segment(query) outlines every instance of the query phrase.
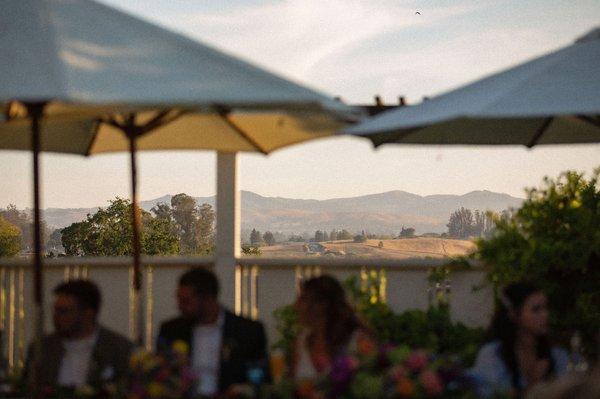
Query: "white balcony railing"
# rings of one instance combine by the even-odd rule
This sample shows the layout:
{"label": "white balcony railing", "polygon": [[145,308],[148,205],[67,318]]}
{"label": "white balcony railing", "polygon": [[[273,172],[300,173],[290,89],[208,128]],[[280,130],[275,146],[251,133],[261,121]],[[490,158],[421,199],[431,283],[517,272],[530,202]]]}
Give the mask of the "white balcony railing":
{"label": "white balcony railing", "polygon": [[[377,295],[398,312],[409,309],[425,309],[430,303],[435,289],[448,290],[453,318],[471,326],[483,326],[489,319],[492,307],[492,296],[489,287],[473,292],[472,288],[483,281],[484,274],[479,266],[467,271],[455,271],[443,287],[432,287],[428,280],[430,270],[447,262],[442,259],[421,259],[399,260],[384,259],[336,258],[281,259],[257,257],[236,259],[235,281],[220,281],[226,292],[235,292],[234,310],[239,314],[261,320],[265,323],[270,343],[275,339],[273,312],[276,308],[294,301],[300,281],[304,278],[323,273],[331,274],[342,280],[352,275],[360,276],[364,280],[370,276],[377,281]],[[133,331],[132,296],[132,263],[130,258],[60,258],[45,260],[45,331],[52,331],[52,289],[61,282],[73,278],[89,278],[98,284],[104,294],[100,320],[106,326],[131,337]],[[33,336],[32,272],[30,260],[0,259],[0,331],[2,340],[3,356],[11,369],[22,367],[27,347]],[[188,268],[197,266],[214,267],[213,258],[155,258],[143,258],[143,282],[142,303],[144,315],[144,341],[148,349],[152,347],[161,322],[177,314],[175,291],[179,276]]]}

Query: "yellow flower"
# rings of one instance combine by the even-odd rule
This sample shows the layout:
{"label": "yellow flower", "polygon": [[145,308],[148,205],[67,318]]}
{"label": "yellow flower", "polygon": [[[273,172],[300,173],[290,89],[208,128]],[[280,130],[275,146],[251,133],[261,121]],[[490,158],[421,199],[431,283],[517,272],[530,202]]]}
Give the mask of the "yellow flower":
{"label": "yellow flower", "polygon": [[138,350],[134,351],[130,357],[130,367],[133,368],[137,368],[141,366],[144,362],[144,360],[147,355],[146,351],[139,349],[141,350]]}
{"label": "yellow flower", "polygon": [[161,364],[162,359],[156,356],[147,356],[144,360],[144,361],[142,366],[144,371],[147,372],[157,367]]}
{"label": "yellow flower", "polygon": [[160,384],[155,382],[152,382],[148,385],[147,390],[149,397],[156,398],[163,396],[166,394],[166,390],[164,386]]}
{"label": "yellow flower", "polygon": [[580,205],[582,205],[580,201],[576,199],[575,199],[571,201],[570,206],[572,208],[578,208],[582,206]]}
{"label": "yellow flower", "polygon": [[89,397],[87,396],[91,397],[95,395],[96,393],[93,387],[89,385],[85,384],[87,385],[82,386],[76,390],[75,394],[78,396]]}
{"label": "yellow flower", "polygon": [[177,340],[173,342],[172,348],[175,353],[180,355],[183,356],[187,356],[189,352],[189,347],[187,343],[185,341],[181,340]]}

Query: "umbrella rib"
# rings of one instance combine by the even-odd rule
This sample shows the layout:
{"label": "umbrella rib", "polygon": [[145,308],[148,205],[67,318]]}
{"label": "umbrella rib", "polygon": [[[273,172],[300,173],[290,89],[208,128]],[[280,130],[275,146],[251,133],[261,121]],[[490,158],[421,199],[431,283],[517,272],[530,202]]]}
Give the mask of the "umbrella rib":
{"label": "umbrella rib", "polygon": [[555,118],[551,117],[544,119],[544,120],[541,126],[537,129],[535,133],[531,139],[526,145],[526,147],[531,148],[536,145],[541,137],[546,131],[553,120]]}
{"label": "umbrella rib", "polygon": [[[183,111],[179,111],[173,112],[173,109],[170,109],[161,111],[147,123],[140,126],[136,126],[136,138],[175,120],[186,113]],[[100,119],[98,126],[99,127],[101,123],[105,123],[118,129],[124,132],[131,127],[133,118],[136,114],[130,114],[126,122],[122,123],[119,122],[113,117],[104,120]],[[93,143],[93,139],[88,150],[88,154]]]}
{"label": "umbrella rib", "polygon": [[600,127],[600,116],[593,116],[581,115],[577,115],[577,118],[583,121],[591,124],[597,127]]}
{"label": "umbrella rib", "polygon": [[98,120],[95,125],[93,134],[92,135],[89,143],[85,153],[85,156],[90,156],[92,147],[95,142],[101,126],[102,120]]}
{"label": "umbrella rib", "polygon": [[229,116],[230,110],[225,107],[220,106],[216,106],[217,112],[229,127],[230,127],[237,133],[245,139],[258,150],[264,154],[269,153],[247,133],[231,120]]}
{"label": "umbrella rib", "polygon": [[[169,123],[173,121],[185,113],[182,111],[176,112],[172,109],[168,109],[160,112],[153,118],[147,123],[140,127],[141,131],[141,134],[145,134],[159,127]],[[170,115],[171,113],[171,117],[167,117]]]}

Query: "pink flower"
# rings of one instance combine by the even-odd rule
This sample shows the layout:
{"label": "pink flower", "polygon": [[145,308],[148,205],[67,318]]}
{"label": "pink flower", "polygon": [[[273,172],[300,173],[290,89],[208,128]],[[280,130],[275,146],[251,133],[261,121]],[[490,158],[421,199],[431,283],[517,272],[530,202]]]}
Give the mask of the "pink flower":
{"label": "pink flower", "polygon": [[391,377],[394,381],[399,381],[399,380],[408,376],[408,371],[405,367],[401,365],[396,365],[398,366],[394,366],[390,369],[389,373]]}
{"label": "pink flower", "polygon": [[168,379],[170,375],[170,371],[168,368],[164,367],[160,369],[156,375],[155,379],[159,382],[163,382]]}
{"label": "pink flower", "polygon": [[351,370],[356,370],[359,366],[360,364],[358,360],[354,357],[349,357],[349,365]]}
{"label": "pink flower", "polygon": [[427,352],[420,350],[415,350],[410,354],[405,363],[408,368],[413,372],[417,372],[424,368],[427,364]]}
{"label": "pink flower", "polygon": [[426,393],[431,396],[437,396],[443,394],[444,387],[440,378],[436,372],[429,370],[424,370],[419,377],[421,383]]}

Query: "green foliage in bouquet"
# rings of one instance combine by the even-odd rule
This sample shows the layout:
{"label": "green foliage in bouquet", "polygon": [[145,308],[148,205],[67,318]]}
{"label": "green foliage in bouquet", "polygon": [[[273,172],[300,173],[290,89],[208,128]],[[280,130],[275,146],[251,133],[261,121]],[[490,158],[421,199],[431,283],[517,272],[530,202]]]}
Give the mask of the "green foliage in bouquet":
{"label": "green foliage in bouquet", "polygon": [[[277,333],[278,339],[271,347],[275,350],[281,350],[285,355],[285,364],[288,365],[292,364],[292,358],[293,346],[298,333],[298,322],[297,324],[298,316],[293,305],[287,305],[276,309],[273,313],[276,324],[275,328]],[[285,370],[286,374],[290,370]]]}
{"label": "green foliage in bouquet", "polygon": [[597,356],[597,347],[594,343],[600,330],[600,290],[597,285],[600,280],[600,204],[599,167],[587,181],[582,174],[570,171],[563,173],[556,179],[545,178],[541,187],[528,189],[526,199],[521,207],[508,218],[496,218],[496,231],[492,238],[478,241],[479,252],[475,256],[490,267],[488,279],[497,289],[515,281],[528,280],[540,286],[549,296],[553,329],[567,337],[577,330],[581,331],[588,354]]}
{"label": "green foliage in bouquet", "polygon": [[[361,285],[356,276],[347,279],[344,284],[351,300],[355,305],[360,316],[375,334],[378,341],[382,343],[393,343],[405,345],[414,348],[423,348],[438,354],[450,355],[456,357],[465,365],[470,365],[474,361],[477,351],[484,338],[484,329],[470,328],[461,323],[456,323],[451,320],[449,305],[443,301],[425,311],[419,310],[410,310],[399,314],[395,313],[385,302],[377,299],[378,285],[376,281],[370,277]],[[297,316],[293,306],[288,305],[275,310],[274,315],[279,340],[274,344],[274,349],[282,349],[288,358],[288,364],[290,364],[289,356],[298,331]]]}
{"label": "green foliage in bouquet", "polygon": [[[410,347],[426,349],[438,354],[457,356],[465,364],[470,365],[474,360],[478,349],[484,339],[485,333],[483,329],[477,328],[470,328],[459,322],[453,322],[450,317],[450,309],[447,301],[438,298],[437,305],[431,306],[425,311],[419,310],[410,310],[397,314],[385,303],[381,301],[373,301],[370,287],[378,282],[368,279],[361,289],[357,277],[352,277],[346,280],[345,284],[359,312],[376,335],[379,342],[402,344]],[[449,271],[445,271],[444,276],[448,276]]]}

